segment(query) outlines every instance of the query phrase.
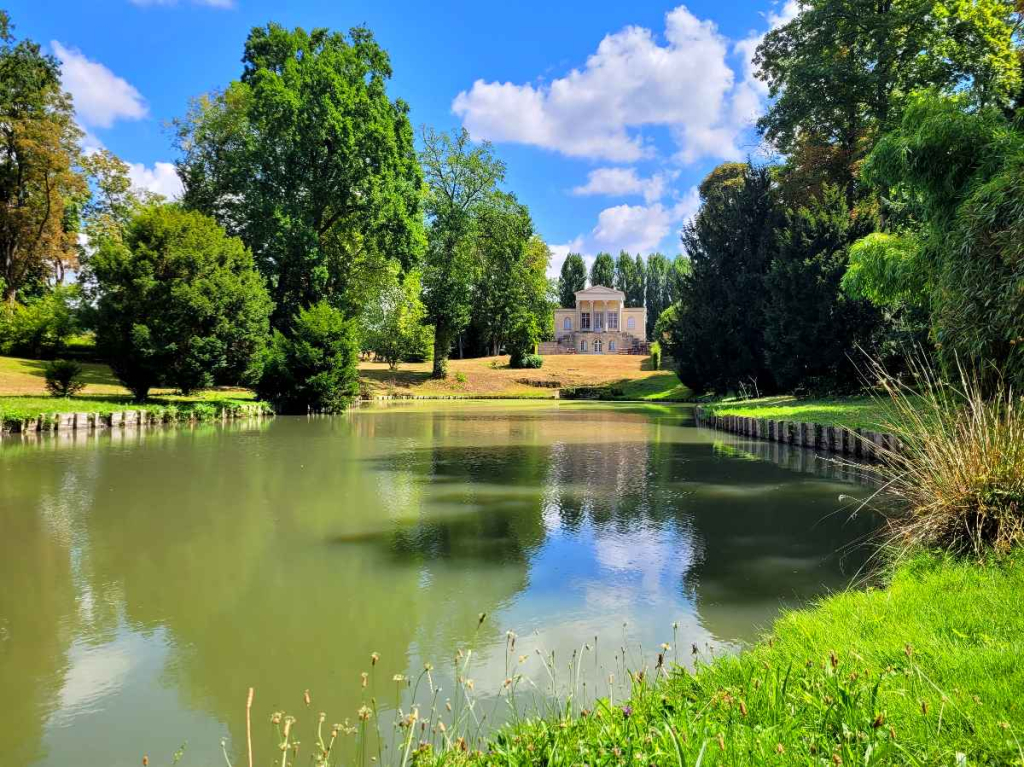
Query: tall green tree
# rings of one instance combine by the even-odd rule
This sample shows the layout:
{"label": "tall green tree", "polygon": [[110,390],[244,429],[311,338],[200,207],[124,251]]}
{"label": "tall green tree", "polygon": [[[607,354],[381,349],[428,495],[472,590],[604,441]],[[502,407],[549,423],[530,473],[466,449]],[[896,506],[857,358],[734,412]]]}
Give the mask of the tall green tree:
{"label": "tall green tree", "polygon": [[475,241],[478,219],[493,197],[498,183],[504,179],[505,165],[494,154],[489,143],[474,145],[466,129],[444,134],[425,128],[421,161],[427,186],[428,244],[423,272],[424,301],[430,322],[435,325],[435,343],[433,359],[433,377],[445,378],[449,353],[458,335],[470,322],[473,303],[473,292],[480,266]]}
{"label": "tall green tree", "polygon": [[635,306],[632,302],[634,287],[636,282],[635,269],[635,262],[630,254],[622,249],[615,262],[614,285],[609,286],[621,291],[625,294],[625,301],[627,306]]}
{"label": "tall green tree", "polygon": [[543,301],[546,285],[536,283],[530,269],[528,246],[533,235],[533,225],[528,210],[512,195],[501,192],[494,192],[486,205],[480,209],[477,233],[477,243],[482,267],[480,280],[477,290],[477,306],[476,313],[480,320],[485,339],[494,355],[514,336],[530,326],[537,327],[536,309]]}
{"label": "tall green tree", "polygon": [[389,99],[385,86],[393,71],[387,54],[365,28],[353,28],[347,36],[326,29],[292,30],[273,24],[252,29],[244,46],[242,75],[222,92],[196,99],[186,117],[176,122],[184,205],[213,216],[233,235],[239,236],[250,249],[269,284],[276,306],[273,325],[287,329],[297,308],[326,300],[350,316],[356,315],[393,258],[405,269],[417,263],[424,245],[420,188],[422,181],[405,102]]}
{"label": "tall green tree", "polygon": [[[1018,20],[1013,0],[805,0],[795,18],[765,35],[754,60],[760,77],[769,85],[770,106],[758,124],[764,135],[786,154],[817,152],[833,169],[825,180],[838,184],[845,190],[848,207],[856,201],[856,164],[867,154],[876,136],[897,125],[907,98],[917,89],[933,87],[952,92],[968,87],[976,105],[1007,105],[1020,88],[1021,69],[1014,40]],[[831,148],[824,154],[813,147]]]}
{"label": "tall green tree", "polygon": [[615,261],[609,253],[601,252],[597,254],[590,271],[590,283],[591,287],[599,285],[607,287],[613,287],[615,283]]}
{"label": "tall green tree", "polygon": [[903,302],[927,306],[932,338],[940,358],[950,372],[959,364],[971,365],[991,380],[1001,376],[1018,388],[1024,387],[1024,223],[1019,202],[1024,198],[1024,131],[996,108],[976,109],[968,98],[925,93],[918,96],[905,112],[900,127],[880,140],[865,164],[863,177],[904,212],[890,219],[891,231],[870,236],[854,247],[850,271],[843,282],[852,294],[866,297],[885,307]]}
{"label": "tall green tree", "polygon": [[61,282],[66,267],[74,265],[77,255],[77,211],[88,194],[85,179],[78,168],[80,131],[76,126],[71,98],[61,87],[59,62],[52,56],[43,54],[38,44],[30,40],[15,41],[8,14],[0,9],[0,284],[6,304],[13,305],[20,290],[34,280]]}
{"label": "tall green tree", "polygon": [[669,282],[669,273],[671,266],[667,258],[662,253],[654,253],[648,257],[645,267],[645,305],[647,309],[647,324],[646,328],[647,338],[655,339],[655,325],[662,313],[671,303],[671,298]]}
{"label": "tall green tree", "polygon": [[427,359],[432,351],[433,329],[425,323],[426,310],[421,300],[421,280],[417,271],[411,271],[403,275],[395,274],[392,281],[381,290],[365,307],[359,318],[361,348],[371,352],[389,364],[390,369],[395,370],[401,362],[412,358]]}
{"label": "tall green tree", "polygon": [[771,169],[749,165],[714,170],[700,187],[702,207],[692,222],[684,228],[682,240],[693,270],[682,280],[681,297],[670,335],[669,354],[676,362],[681,381],[695,391],[774,390],[774,381],[764,358],[765,278],[775,253],[775,231],[780,219]]}
{"label": "tall green tree", "polygon": [[814,390],[831,391],[858,388],[860,380],[856,368],[858,348],[868,350],[878,321],[878,313],[865,301],[848,297],[842,292],[840,284],[847,267],[848,250],[854,231],[843,194],[836,186],[829,186],[820,198],[811,198],[806,206],[788,213],[778,229],[778,248],[765,280],[766,299],[764,319],[765,355],[775,381],[784,391],[804,387]]}
{"label": "tall green tree", "polygon": [[84,278],[96,307],[96,344],[121,382],[141,401],[146,399],[151,388],[162,384],[176,387],[185,394],[217,384],[251,384],[258,376],[262,353],[269,335],[268,319],[272,306],[262,278],[254,267],[252,256],[239,239],[228,236],[212,218],[172,205],[153,205],[136,212],[120,235],[105,237],[92,243],[96,249],[87,262]]}
{"label": "tall green tree", "polygon": [[562,265],[558,285],[559,306],[566,308],[575,308],[575,293],[586,288],[587,275],[585,263],[581,254],[577,253],[568,253]]}

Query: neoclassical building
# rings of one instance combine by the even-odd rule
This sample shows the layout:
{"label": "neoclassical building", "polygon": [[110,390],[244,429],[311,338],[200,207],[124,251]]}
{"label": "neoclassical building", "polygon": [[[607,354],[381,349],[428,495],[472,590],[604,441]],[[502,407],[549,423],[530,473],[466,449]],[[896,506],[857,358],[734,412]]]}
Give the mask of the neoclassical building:
{"label": "neoclassical building", "polygon": [[576,308],[559,308],[554,311],[554,329],[555,341],[541,344],[540,353],[545,354],[564,353],[609,354],[647,352],[646,325],[646,309],[625,307],[625,293],[599,284],[575,293]]}

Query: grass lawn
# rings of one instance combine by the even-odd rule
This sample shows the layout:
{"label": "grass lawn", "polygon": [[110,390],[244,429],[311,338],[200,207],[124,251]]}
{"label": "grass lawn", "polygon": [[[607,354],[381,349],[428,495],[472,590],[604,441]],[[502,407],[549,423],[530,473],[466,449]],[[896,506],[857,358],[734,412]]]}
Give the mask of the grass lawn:
{"label": "grass lawn", "polygon": [[852,429],[858,428],[877,429],[892,414],[885,400],[868,397],[859,397],[824,399],[801,399],[791,396],[776,396],[748,400],[724,401],[711,403],[706,407],[718,415],[731,415],[778,420],[786,420],[818,423],[823,425],[842,426]]}
{"label": "grass lawn", "polygon": [[435,758],[439,764],[483,763],[509,765],[557,764],[668,765],[1024,765],[1024,618],[1018,605],[1024,589],[1024,553],[1009,559],[985,564],[923,556],[901,566],[885,589],[848,591],[822,600],[817,606],[783,615],[765,642],[735,657],[719,658],[691,673],[680,671],[652,685],[657,669],[649,669],[627,702],[598,701],[585,715],[520,720],[491,738],[480,756],[453,750]]}
{"label": "grass lawn", "polygon": [[170,390],[154,390],[149,401],[143,405],[134,404],[128,392],[116,381],[107,365],[96,363],[83,363],[85,388],[81,394],[66,400],[49,396],[45,389],[45,361],[6,357],[0,357],[0,420],[31,418],[58,412],[95,412],[104,414],[127,409],[159,410],[169,406],[185,408],[201,403],[219,406],[253,402],[254,394],[246,389],[222,388],[212,389],[190,397],[183,397]]}
{"label": "grass lawn", "polygon": [[650,400],[681,399],[689,395],[689,390],[681,386],[673,372],[650,370],[650,358],[628,355],[552,355],[544,357],[543,367],[539,369],[510,369],[508,356],[450,360],[448,378],[442,381],[430,379],[432,363],[404,363],[395,371],[390,371],[385,363],[364,362],[360,364],[363,390],[371,395],[472,396],[530,398],[553,398],[556,388],[580,386],[606,386],[620,389],[625,393],[617,399],[637,399]]}

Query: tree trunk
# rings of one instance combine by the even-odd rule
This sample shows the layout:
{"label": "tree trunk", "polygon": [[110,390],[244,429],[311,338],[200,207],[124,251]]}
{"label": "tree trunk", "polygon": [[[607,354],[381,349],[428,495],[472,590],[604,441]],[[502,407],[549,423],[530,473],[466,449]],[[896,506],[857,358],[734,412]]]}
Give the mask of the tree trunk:
{"label": "tree trunk", "polygon": [[447,377],[448,348],[447,337],[445,333],[436,330],[435,334],[432,378],[437,379],[443,379]]}

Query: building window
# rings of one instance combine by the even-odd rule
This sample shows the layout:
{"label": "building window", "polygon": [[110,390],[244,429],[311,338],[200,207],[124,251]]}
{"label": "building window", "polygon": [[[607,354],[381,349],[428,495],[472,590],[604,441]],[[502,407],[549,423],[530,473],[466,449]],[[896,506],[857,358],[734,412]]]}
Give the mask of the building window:
{"label": "building window", "polygon": [[634,330],[636,325],[634,317],[629,317],[627,321],[627,329],[631,331]]}
{"label": "building window", "polygon": [[581,330],[590,330],[590,312],[581,312]]}
{"label": "building window", "polygon": [[580,343],[580,351],[583,352],[587,352],[587,341],[583,339]]}
{"label": "building window", "polygon": [[610,341],[609,344],[609,352],[615,352],[616,350],[616,342],[614,341]]}
{"label": "building window", "polygon": [[609,330],[618,330],[618,312],[607,312],[607,326]]}
{"label": "building window", "polygon": [[565,331],[571,331],[572,327],[571,318],[565,317],[563,325]]}
{"label": "building window", "polygon": [[594,352],[597,353],[601,353],[602,351],[602,343],[599,339],[594,342]]}
{"label": "building window", "polygon": [[604,312],[595,312],[594,317],[594,330],[599,332],[604,329]]}

